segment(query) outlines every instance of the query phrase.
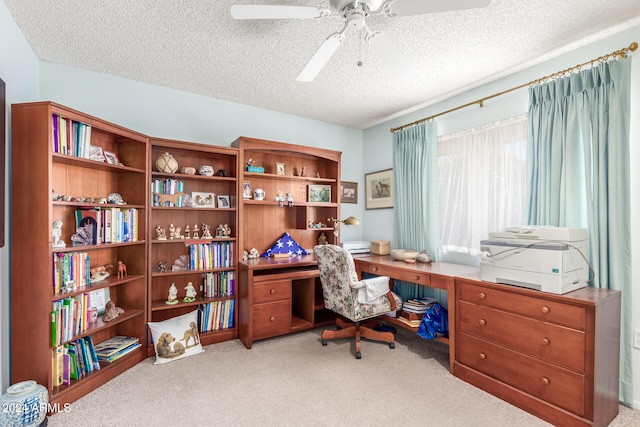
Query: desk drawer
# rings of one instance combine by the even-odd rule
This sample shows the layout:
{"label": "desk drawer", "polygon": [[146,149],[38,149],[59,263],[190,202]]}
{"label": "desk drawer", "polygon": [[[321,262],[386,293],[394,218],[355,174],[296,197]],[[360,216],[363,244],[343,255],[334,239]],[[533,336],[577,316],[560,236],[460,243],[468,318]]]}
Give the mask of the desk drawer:
{"label": "desk drawer", "polygon": [[383,265],[376,265],[368,268],[368,272],[381,276],[388,276],[396,280],[411,282],[426,286],[430,286],[430,275],[419,271],[409,271],[395,268]]}
{"label": "desk drawer", "polygon": [[585,308],[543,298],[545,293],[540,293],[540,298],[516,293],[515,290],[510,292],[465,282],[461,282],[458,288],[460,301],[467,301],[475,304],[499,309],[549,322],[565,325],[576,329],[585,330]]}
{"label": "desk drawer", "polygon": [[581,416],[585,416],[585,376],[499,346],[460,333],[456,346],[456,361],[536,397]]}
{"label": "desk drawer", "polygon": [[291,328],[291,302],[289,300],[280,302],[265,304],[253,305],[253,339],[256,340],[285,334],[289,332]]}
{"label": "desk drawer", "polygon": [[585,332],[497,310],[476,305],[466,302],[460,302],[458,308],[458,330],[463,333],[554,363],[581,372],[585,372],[585,359],[586,349]]}
{"label": "desk drawer", "polygon": [[254,283],[253,288],[253,303],[255,304],[278,301],[286,299],[290,301],[292,293],[292,284],[291,280],[282,280],[280,281],[272,281],[260,283]]}

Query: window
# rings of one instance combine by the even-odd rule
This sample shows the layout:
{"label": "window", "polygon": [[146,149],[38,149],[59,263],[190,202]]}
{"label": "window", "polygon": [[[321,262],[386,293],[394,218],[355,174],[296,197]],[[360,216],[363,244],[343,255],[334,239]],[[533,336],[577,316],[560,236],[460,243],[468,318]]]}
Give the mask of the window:
{"label": "window", "polygon": [[523,224],[526,190],[527,116],[522,115],[477,128],[438,137],[438,154],[440,209],[440,227],[441,247],[444,252],[463,252],[477,255],[480,251],[480,240],[488,238],[488,233],[509,226]]}

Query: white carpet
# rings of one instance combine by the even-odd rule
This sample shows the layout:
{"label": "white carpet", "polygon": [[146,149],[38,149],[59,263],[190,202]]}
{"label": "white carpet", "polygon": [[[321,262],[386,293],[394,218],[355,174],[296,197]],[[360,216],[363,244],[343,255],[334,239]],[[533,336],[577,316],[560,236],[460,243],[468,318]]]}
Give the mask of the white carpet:
{"label": "white carpet", "polygon": [[[549,426],[545,422],[451,375],[448,370],[448,345],[427,341],[408,331],[399,330],[395,349],[389,349],[387,344],[364,340],[362,347],[362,360],[355,360],[353,343],[348,340],[330,341],[325,348],[320,343],[321,329],[255,342],[249,351],[237,340],[207,346],[204,353],[163,365],[153,365],[154,358],[149,358],[71,405],[70,412],[57,414],[49,417],[49,426],[206,426],[392,426]],[[610,426],[639,425],[640,412],[621,406],[621,413]]]}

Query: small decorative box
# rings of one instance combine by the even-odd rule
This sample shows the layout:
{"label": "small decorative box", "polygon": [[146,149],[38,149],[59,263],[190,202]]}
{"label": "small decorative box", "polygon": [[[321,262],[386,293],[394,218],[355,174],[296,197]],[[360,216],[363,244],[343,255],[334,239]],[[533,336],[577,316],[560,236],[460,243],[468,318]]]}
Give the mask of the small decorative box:
{"label": "small decorative box", "polygon": [[260,166],[247,166],[247,171],[250,172],[264,173],[264,167]]}
{"label": "small decorative box", "polygon": [[388,255],[390,252],[390,241],[372,240],[371,243],[371,251],[373,254],[384,255]]}

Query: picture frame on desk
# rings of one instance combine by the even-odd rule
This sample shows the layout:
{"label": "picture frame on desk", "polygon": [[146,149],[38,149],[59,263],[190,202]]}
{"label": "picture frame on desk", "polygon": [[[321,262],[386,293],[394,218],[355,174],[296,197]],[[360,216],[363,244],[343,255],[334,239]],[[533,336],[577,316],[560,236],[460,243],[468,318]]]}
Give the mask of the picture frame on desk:
{"label": "picture frame on desk", "polygon": [[372,209],[393,208],[393,202],[394,198],[393,191],[393,169],[387,169],[365,174],[365,196],[366,200],[365,209]]}
{"label": "picture frame on desk", "polygon": [[341,184],[341,203],[357,204],[358,196],[358,183],[354,182],[342,181]]}
{"label": "picture frame on desk", "polygon": [[200,208],[215,208],[216,194],[211,192],[192,192],[191,194],[193,202],[193,207]]}

